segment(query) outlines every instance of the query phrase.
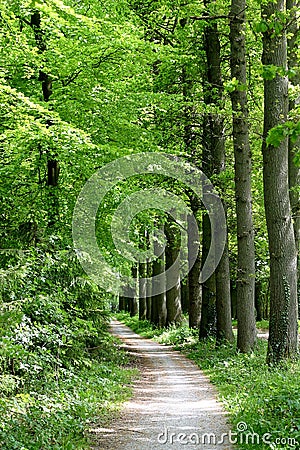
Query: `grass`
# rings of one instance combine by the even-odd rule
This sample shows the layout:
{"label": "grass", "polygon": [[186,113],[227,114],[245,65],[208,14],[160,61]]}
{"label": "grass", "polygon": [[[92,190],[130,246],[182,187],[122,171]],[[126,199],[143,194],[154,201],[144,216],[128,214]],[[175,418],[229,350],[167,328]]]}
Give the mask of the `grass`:
{"label": "grass", "polygon": [[98,426],[106,423],[118,409],[120,404],[130,396],[130,382],[137,372],[129,366],[130,360],[124,351],[120,350],[114,339],[107,334],[103,343],[100,355],[96,352],[78,369],[59,369],[54,380],[34,379],[25,386],[18,386],[20,380],[10,375],[1,376],[0,383],[0,446],[2,450],[73,450],[90,449],[88,431],[90,424],[97,423]]}
{"label": "grass", "polygon": [[[270,368],[265,364],[267,341],[259,340],[255,351],[250,354],[243,354],[236,352],[235,346],[229,345],[215,346],[215,339],[209,339],[199,342],[194,330],[189,330],[187,323],[177,329],[173,327],[166,330],[158,330],[154,328],[147,322],[139,324],[137,318],[129,318],[125,315],[122,320],[143,336],[152,337],[159,342],[174,345],[190,357],[208,376],[219,392],[219,397],[228,413],[233,427],[232,431],[237,433],[238,447],[242,449],[278,449],[299,448],[300,444],[300,361],[289,362],[279,368]],[[245,431],[240,428],[247,427]]]}

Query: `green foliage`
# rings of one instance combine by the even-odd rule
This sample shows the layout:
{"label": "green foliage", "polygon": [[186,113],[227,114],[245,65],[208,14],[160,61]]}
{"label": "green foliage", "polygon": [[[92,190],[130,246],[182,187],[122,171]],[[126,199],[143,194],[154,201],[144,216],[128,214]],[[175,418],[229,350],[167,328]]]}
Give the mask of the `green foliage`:
{"label": "green foliage", "polygon": [[[151,325],[147,320],[139,323],[137,317],[129,318],[128,313],[117,316],[134,330],[146,338],[151,336],[160,343],[174,346],[174,348],[180,349],[192,359],[208,376],[219,392],[219,397],[229,414],[233,432],[238,432],[237,438],[239,443],[239,448],[250,448],[245,436],[250,433],[257,433],[260,437],[260,444],[251,444],[251,448],[258,449],[282,449],[295,447],[300,440],[299,416],[300,410],[299,392],[300,380],[300,361],[287,362],[284,366],[269,368],[265,363],[265,357],[267,344],[266,340],[259,340],[255,352],[248,354],[237,353],[234,346],[230,344],[217,345],[212,337],[199,342],[196,335],[198,331],[189,329],[186,325],[161,330],[155,335]],[[247,430],[243,432],[233,428],[243,421],[247,426]],[[262,442],[262,438],[265,433],[270,433],[271,446]],[[268,328],[268,321],[257,322],[258,328]],[[292,444],[288,445],[288,438]],[[282,444],[278,442],[287,442]]]}
{"label": "green foliage", "polygon": [[137,316],[132,317],[127,313],[121,313],[116,314],[117,318],[131,328],[135,332],[146,338],[152,338],[158,342],[167,345],[173,345],[177,348],[179,348],[197,340],[198,332],[197,330],[188,327],[188,322],[185,318],[181,326],[177,326],[173,324],[168,326],[167,328],[158,328],[147,320],[140,321]]}
{"label": "green foliage", "polygon": [[162,328],[158,328],[147,320],[139,321],[138,316],[136,316],[130,317],[130,313],[128,313],[121,312],[116,314],[117,319],[123,322],[135,332],[146,338],[151,338],[159,336],[165,330]]}
{"label": "green foliage", "polygon": [[97,286],[84,278],[73,251],[51,251],[32,250],[15,259],[14,265],[7,264],[13,260],[7,256],[6,269],[1,271],[0,308],[0,377],[1,381],[0,400],[0,436],[1,448],[9,450],[16,449],[67,449],[88,448],[85,433],[89,420],[103,420],[116,405],[129,395],[129,389],[124,389],[123,385],[128,383],[134,372],[125,368],[129,361],[127,356],[120,351],[107,331],[107,313],[103,309],[107,300],[103,298]]}
{"label": "green foliage", "polygon": [[[285,367],[267,369],[265,363],[266,341],[259,341],[257,349],[254,353],[248,355],[236,353],[232,346],[224,346],[216,347],[213,339],[193,345],[189,350],[189,355],[209,376],[211,380],[216,386],[220,394],[220,398],[230,414],[231,421],[235,425],[244,421],[247,425],[247,433],[256,432],[261,437],[266,433],[271,433],[272,448],[281,449],[294,447],[287,444],[274,443],[277,438],[291,438],[300,443],[300,432],[298,419],[300,410],[299,394],[300,370],[300,362],[288,362]],[[265,449],[271,447],[263,443],[262,438],[259,445],[253,444],[250,448]],[[244,444],[239,444],[239,448],[248,448],[244,437]]]}
{"label": "green foliage", "polygon": [[0,403],[1,418],[0,423],[0,436],[1,448],[5,450],[36,449],[89,449],[88,440],[86,433],[90,423],[104,424],[116,410],[121,402],[128,398],[130,391],[128,384],[136,371],[123,368],[129,358],[116,347],[112,340],[107,334],[103,340],[102,352],[110,355],[108,361],[96,353],[94,358],[90,358],[88,366],[79,369],[75,366],[64,371],[59,379],[45,382],[43,378],[31,373],[32,380],[15,393],[11,386],[15,384],[14,378],[6,376],[6,395],[1,394]]}
{"label": "green foliage", "polygon": [[295,143],[298,139],[300,135],[300,121],[296,122],[291,121],[287,121],[283,124],[279,125],[275,127],[270,130],[266,139],[267,146],[271,145],[276,148],[280,145],[282,141],[288,137],[290,138],[292,143]]}

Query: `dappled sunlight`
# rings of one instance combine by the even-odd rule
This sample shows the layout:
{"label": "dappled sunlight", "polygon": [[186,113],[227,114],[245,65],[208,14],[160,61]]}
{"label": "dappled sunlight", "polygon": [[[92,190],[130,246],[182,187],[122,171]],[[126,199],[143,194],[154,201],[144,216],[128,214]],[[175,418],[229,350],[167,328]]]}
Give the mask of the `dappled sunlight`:
{"label": "dappled sunlight", "polygon": [[[109,429],[93,427],[89,431],[94,434],[99,445],[93,448],[100,450],[126,449],[135,450],[141,450],[171,448],[175,450],[182,448],[182,443],[177,440],[185,435],[189,438],[201,442],[201,437],[212,434],[217,441],[219,437],[228,432],[230,427],[227,421],[225,413],[216,399],[216,394],[214,388],[206,377],[193,362],[189,360],[178,352],[150,340],[142,338],[117,321],[112,321],[111,328],[113,333],[122,339],[123,343],[121,346],[135,356],[139,362],[141,372],[140,377],[134,384],[134,393],[133,398],[126,402],[120,418],[112,423]],[[197,447],[209,449],[218,448],[213,442],[211,444]],[[223,444],[221,450],[233,448],[228,444]]]}

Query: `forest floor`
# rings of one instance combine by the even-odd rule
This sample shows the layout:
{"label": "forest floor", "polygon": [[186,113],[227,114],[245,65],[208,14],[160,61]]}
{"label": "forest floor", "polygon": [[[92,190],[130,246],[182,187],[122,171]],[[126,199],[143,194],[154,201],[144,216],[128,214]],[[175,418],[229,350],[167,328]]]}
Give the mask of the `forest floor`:
{"label": "forest floor", "polygon": [[230,424],[224,410],[217,400],[217,393],[210,381],[196,365],[179,352],[147,339],[142,338],[120,322],[113,320],[111,324],[111,333],[122,340],[122,347],[129,351],[135,356],[141,375],[134,383],[132,398],[124,404],[119,416],[112,420],[106,428],[95,426],[90,428],[93,444],[91,448],[95,450],[142,450],[171,449],[176,450],[184,448],[188,449],[197,448],[205,450],[215,449],[230,450],[234,448],[229,442]]}

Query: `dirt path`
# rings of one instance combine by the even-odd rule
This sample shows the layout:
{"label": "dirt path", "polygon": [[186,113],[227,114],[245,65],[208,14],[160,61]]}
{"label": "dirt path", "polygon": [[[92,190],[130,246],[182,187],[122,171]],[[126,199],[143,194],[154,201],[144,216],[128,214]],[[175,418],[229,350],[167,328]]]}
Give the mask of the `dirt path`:
{"label": "dirt path", "polygon": [[120,417],[114,420],[109,429],[92,429],[95,440],[94,450],[123,450],[206,449],[234,449],[229,443],[226,435],[222,440],[222,434],[229,432],[230,426],[222,408],[216,400],[216,393],[213,387],[196,365],[181,354],[155,342],[140,337],[120,322],[112,321],[111,330],[113,334],[122,339],[124,346],[138,357],[140,363],[141,375],[140,379],[135,382],[133,398],[124,404]]}

